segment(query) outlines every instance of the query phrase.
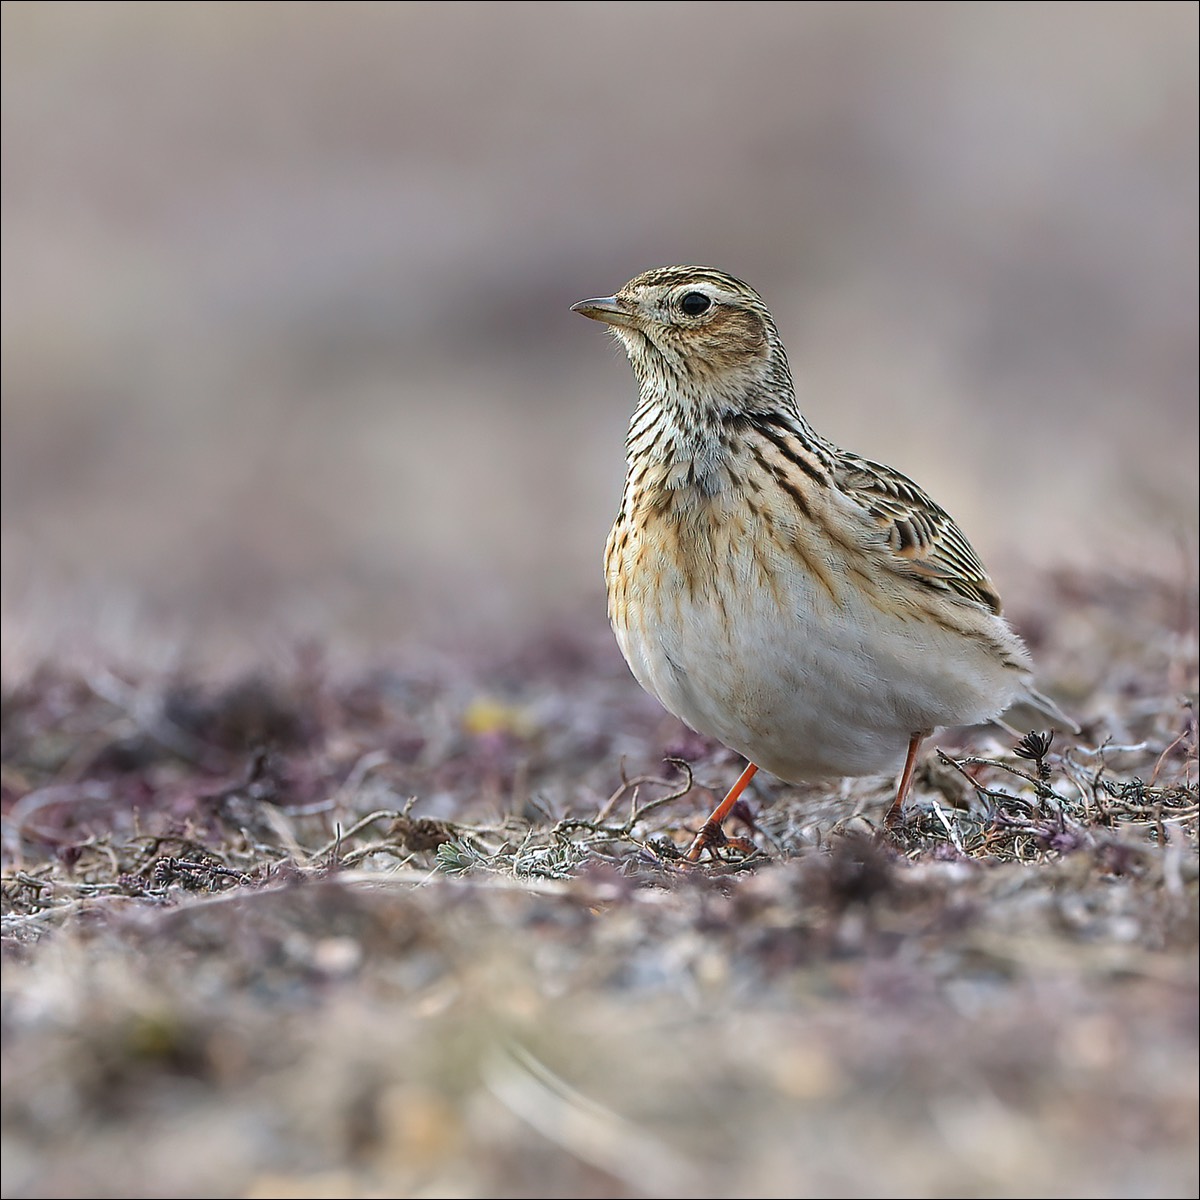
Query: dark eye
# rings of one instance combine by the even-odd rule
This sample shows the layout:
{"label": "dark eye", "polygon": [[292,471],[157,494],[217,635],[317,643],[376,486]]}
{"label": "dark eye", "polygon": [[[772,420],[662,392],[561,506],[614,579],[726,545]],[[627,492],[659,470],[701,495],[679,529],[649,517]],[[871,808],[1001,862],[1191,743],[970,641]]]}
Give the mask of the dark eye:
{"label": "dark eye", "polygon": [[691,292],[684,295],[679,302],[679,307],[686,315],[697,316],[705,312],[712,305],[708,296],[698,292]]}

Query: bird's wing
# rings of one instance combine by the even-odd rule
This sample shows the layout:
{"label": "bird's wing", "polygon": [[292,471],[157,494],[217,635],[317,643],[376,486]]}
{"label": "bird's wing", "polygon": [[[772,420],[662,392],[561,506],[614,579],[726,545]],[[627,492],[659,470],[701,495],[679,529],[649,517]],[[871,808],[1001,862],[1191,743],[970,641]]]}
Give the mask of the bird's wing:
{"label": "bird's wing", "polygon": [[888,467],[845,452],[839,458],[833,474],[835,485],[861,508],[879,530],[899,572],[917,578],[928,585],[983,605],[998,615],[1002,609],[1000,599],[975,551],[949,515],[910,479]]}

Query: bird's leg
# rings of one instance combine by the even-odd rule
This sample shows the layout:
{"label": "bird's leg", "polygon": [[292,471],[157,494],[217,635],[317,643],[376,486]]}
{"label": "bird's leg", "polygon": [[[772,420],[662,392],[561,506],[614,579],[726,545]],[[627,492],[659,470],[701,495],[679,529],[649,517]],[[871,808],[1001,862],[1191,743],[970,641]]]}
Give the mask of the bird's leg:
{"label": "bird's leg", "polygon": [[715,845],[733,845],[748,853],[754,850],[753,844],[744,839],[727,839],[721,827],[723,822],[734,807],[758,769],[752,761],[747,766],[721,803],[714,809],[693,841],[685,856],[686,861],[697,862],[706,846]]}
{"label": "bird's leg", "polygon": [[918,751],[927,733],[914,733],[909,740],[906,760],[899,781],[895,798],[885,816],[885,825],[890,830],[895,830],[901,827],[903,820],[903,808],[912,784]]}

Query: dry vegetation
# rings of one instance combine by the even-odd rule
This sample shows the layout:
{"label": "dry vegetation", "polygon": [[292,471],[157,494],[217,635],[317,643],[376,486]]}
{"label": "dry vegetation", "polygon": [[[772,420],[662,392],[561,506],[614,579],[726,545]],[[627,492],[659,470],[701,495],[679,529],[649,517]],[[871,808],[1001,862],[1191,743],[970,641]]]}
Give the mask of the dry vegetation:
{"label": "dry vegetation", "polygon": [[1194,594],[1151,581],[1063,575],[1045,582],[1046,610],[1023,621],[1050,684],[1087,723],[1081,739],[963,733],[927,759],[901,845],[874,832],[889,781],[802,790],[765,781],[744,816],[762,852],[685,869],[675,851],[737,763],[667,718],[631,684],[604,630],[557,630],[505,658],[455,653],[368,671],[333,665],[305,647],[289,672],[216,684],[43,664],[4,694],[4,1190],[6,1195],[459,1196],[645,1195],[1182,1196],[1196,1193],[1197,839]]}

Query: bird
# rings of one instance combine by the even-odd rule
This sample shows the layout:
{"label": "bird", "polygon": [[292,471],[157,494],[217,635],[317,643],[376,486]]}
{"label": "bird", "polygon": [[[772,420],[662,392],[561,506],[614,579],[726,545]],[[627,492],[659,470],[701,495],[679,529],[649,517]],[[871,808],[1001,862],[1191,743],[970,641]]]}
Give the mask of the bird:
{"label": "bird", "polygon": [[744,756],[747,767],[690,843],[684,857],[691,864],[728,846],[749,853],[754,843],[725,835],[723,824],[759,768],[791,783],[900,772],[884,827],[899,831],[922,742],[939,728],[987,723],[1018,704],[1075,733],[1079,727],[1034,686],[1032,657],[1002,613],[1000,597],[978,555],[949,514],[900,471],[840,448],[815,430],[799,407],[788,358],[770,310],[751,285],[712,267],[680,265],[645,270],[609,296],[579,301],[571,310],[608,325],[630,360],[640,393],[626,437],[626,472],[621,503],[604,551],[608,613],[620,650],[639,684],[685,724]]}

